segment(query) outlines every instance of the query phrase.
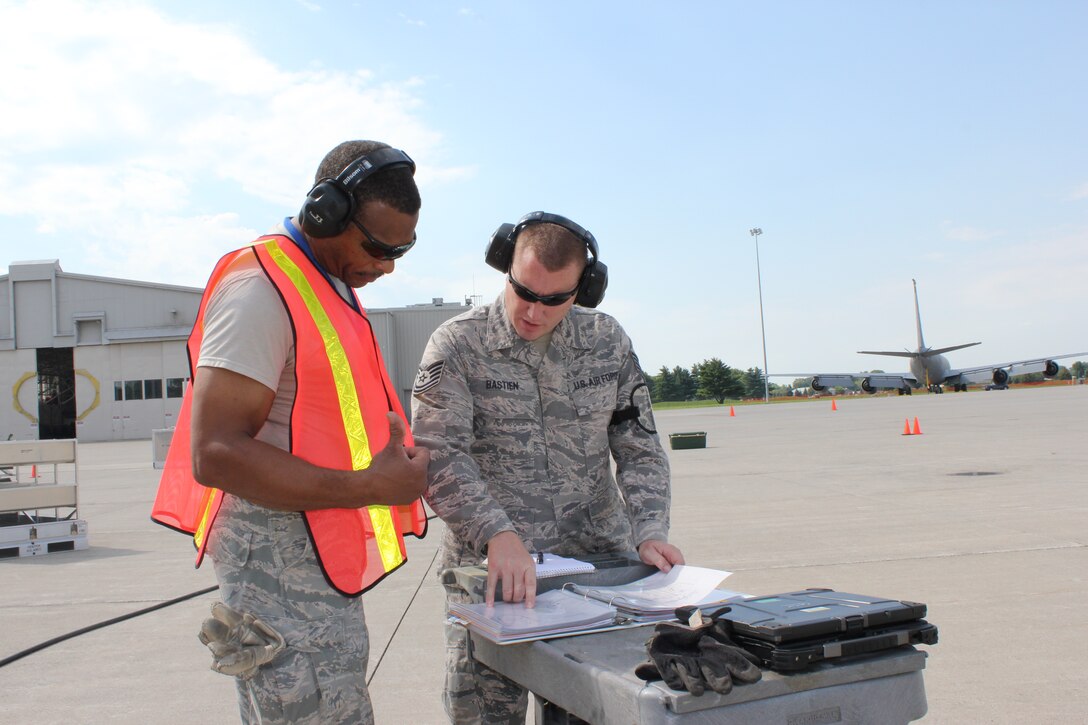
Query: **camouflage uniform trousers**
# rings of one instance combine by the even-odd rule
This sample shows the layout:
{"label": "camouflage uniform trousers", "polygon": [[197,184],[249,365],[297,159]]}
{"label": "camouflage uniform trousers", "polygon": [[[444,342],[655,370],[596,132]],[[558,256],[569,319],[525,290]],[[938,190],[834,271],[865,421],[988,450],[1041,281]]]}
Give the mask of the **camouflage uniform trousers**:
{"label": "camouflage uniform trousers", "polygon": [[226,496],[212,531],[207,552],[213,559],[223,601],[236,610],[254,614],[285,637],[286,648],[248,680],[236,678],[242,722],[247,725],[355,725],[375,722],[365,677],[370,650],[361,597],[347,598],[330,588],[318,566],[301,514],[268,510],[232,496]]}
{"label": "camouflage uniform trousers", "polygon": [[[453,725],[523,725],[526,721],[528,697],[525,688],[475,660],[472,654],[468,630],[463,626],[447,623],[445,627],[446,643],[446,686],[444,694],[444,704],[447,715]],[[473,601],[461,588],[446,586],[447,601],[465,603]]]}

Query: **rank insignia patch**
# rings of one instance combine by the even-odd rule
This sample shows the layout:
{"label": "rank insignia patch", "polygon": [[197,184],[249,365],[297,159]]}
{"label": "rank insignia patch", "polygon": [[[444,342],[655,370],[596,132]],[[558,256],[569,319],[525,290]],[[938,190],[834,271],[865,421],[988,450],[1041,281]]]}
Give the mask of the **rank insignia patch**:
{"label": "rank insignia patch", "polygon": [[421,367],[419,370],[413,386],[413,395],[417,395],[425,392],[438,385],[441,379],[444,368],[444,360],[439,360],[426,367]]}

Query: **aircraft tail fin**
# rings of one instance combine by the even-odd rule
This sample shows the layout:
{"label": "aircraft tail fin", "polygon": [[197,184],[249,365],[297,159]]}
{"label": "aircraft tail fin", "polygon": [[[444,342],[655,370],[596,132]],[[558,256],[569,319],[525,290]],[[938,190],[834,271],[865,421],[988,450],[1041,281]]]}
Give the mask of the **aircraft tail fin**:
{"label": "aircraft tail fin", "polygon": [[916,351],[857,351],[861,354],[913,358],[926,358],[980,344],[980,341],[936,349],[926,349],[923,337],[916,280],[912,279],[914,290],[916,317],[916,327],[918,347]]}
{"label": "aircraft tail fin", "polygon": [[980,344],[980,342],[975,342],[946,347],[937,349],[927,349],[924,343],[921,322],[916,280],[912,279],[912,283],[914,287],[914,291],[916,314],[916,324],[918,347],[918,355],[924,358],[936,356],[945,353]]}
{"label": "aircraft tail fin", "polygon": [[924,342],[921,322],[916,280],[912,278],[912,282],[914,290],[915,305],[916,311],[916,328],[918,349],[919,353],[923,352],[926,348]]}

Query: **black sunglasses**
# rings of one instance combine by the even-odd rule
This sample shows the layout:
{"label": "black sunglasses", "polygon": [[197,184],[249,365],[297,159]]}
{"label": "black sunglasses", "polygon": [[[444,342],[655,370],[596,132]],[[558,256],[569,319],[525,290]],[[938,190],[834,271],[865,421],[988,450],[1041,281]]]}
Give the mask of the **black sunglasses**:
{"label": "black sunglasses", "polygon": [[566,302],[578,292],[578,287],[568,292],[546,295],[539,295],[521,284],[513,278],[512,273],[508,272],[508,279],[519,298],[531,303],[540,303],[544,305],[553,307],[561,305]]}
{"label": "black sunglasses", "polygon": [[386,244],[378,240],[357,219],[351,218],[352,223],[364,234],[365,239],[361,244],[362,248],[372,257],[382,260],[394,260],[403,256],[415,245],[417,237],[414,231],[412,241],[405,245],[395,246]]}

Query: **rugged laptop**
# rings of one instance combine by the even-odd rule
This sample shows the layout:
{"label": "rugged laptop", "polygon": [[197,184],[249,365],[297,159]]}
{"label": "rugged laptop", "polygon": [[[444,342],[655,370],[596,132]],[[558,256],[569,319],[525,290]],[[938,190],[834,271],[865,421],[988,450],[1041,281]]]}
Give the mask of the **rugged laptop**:
{"label": "rugged laptop", "polygon": [[822,660],[870,653],[906,644],[936,644],[937,628],[923,619],[927,612],[925,604],[840,592],[828,589],[808,589],[800,591],[758,597],[730,603],[730,610],[719,617],[730,622],[734,639],[761,659],[766,666],[779,671],[799,670]]}

